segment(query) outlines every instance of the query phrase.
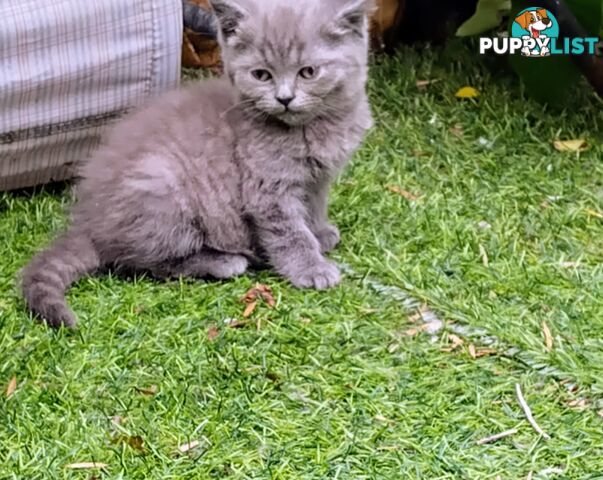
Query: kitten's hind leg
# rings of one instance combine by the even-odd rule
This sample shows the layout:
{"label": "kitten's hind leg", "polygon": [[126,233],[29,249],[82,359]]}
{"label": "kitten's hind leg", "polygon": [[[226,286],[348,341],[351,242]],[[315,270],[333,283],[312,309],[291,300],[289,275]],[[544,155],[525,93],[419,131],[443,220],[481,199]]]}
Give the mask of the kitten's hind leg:
{"label": "kitten's hind leg", "polygon": [[172,261],[168,261],[150,270],[155,277],[165,278],[188,277],[195,277],[199,278],[210,277],[218,279],[226,279],[242,275],[245,273],[249,265],[247,258],[241,255],[232,254],[209,250],[203,250],[188,257]]}

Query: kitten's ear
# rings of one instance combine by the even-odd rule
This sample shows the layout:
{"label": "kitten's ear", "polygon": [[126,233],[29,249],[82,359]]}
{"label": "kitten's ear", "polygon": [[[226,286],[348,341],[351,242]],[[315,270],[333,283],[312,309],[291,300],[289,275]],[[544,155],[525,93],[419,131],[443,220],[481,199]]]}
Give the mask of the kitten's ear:
{"label": "kitten's ear", "polygon": [[373,11],[375,7],[373,0],[340,0],[341,6],[336,14],[334,23],[332,24],[330,33],[337,36],[342,36],[352,34],[363,37],[368,27],[368,17]]}
{"label": "kitten's ear", "polygon": [[223,39],[226,40],[236,33],[236,30],[241,21],[249,15],[249,8],[247,0],[210,0],[210,3],[218,20]]}

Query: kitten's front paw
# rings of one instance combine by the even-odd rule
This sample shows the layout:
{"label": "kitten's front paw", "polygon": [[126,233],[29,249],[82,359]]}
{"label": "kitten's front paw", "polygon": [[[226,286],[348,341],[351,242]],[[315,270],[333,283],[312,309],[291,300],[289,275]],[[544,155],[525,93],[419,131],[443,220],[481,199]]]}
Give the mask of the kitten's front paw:
{"label": "kitten's front paw", "polygon": [[291,276],[291,281],[297,288],[312,288],[322,290],[333,287],[340,282],[340,272],[336,265],[323,259],[322,262],[309,266],[298,274]]}
{"label": "kitten's front paw", "polygon": [[316,233],[316,237],[320,244],[320,248],[322,253],[328,252],[332,250],[339,244],[340,240],[340,234],[337,228],[330,224],[326,224],[323,228]]}

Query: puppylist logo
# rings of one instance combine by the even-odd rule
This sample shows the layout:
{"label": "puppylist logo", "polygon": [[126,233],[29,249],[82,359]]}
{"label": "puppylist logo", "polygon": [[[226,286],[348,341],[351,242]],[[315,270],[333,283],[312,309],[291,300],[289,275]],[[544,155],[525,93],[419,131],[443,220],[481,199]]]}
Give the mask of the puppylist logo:
{"label": "puppylist logo", "polygon": [[511,30],[511,36],[495,38],[482,37],[479,44],[480,54],[492,51],[497,54],[520,54],[527,57],[544,57],[552,55],[580,55],[585,54],[594,55],[597,50],[598,37],[591,37],[559,38],[560,34],[558,21],[552,13],[544,8],[531,7],[521,11],[514,19]]}

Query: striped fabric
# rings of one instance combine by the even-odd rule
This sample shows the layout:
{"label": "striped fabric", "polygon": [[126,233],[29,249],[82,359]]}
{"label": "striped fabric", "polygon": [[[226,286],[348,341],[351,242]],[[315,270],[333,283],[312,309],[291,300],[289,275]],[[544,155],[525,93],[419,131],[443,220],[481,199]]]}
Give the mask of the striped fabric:
{"label": "striped fabric", "polygon": [[0,0],[0,190],[24,187],[71,177],[77,163],[86,158],[95,147],[105,126],[132,107],[141,104],[146,98],[178,85],[179,80],[182,36],[182,0]]}

